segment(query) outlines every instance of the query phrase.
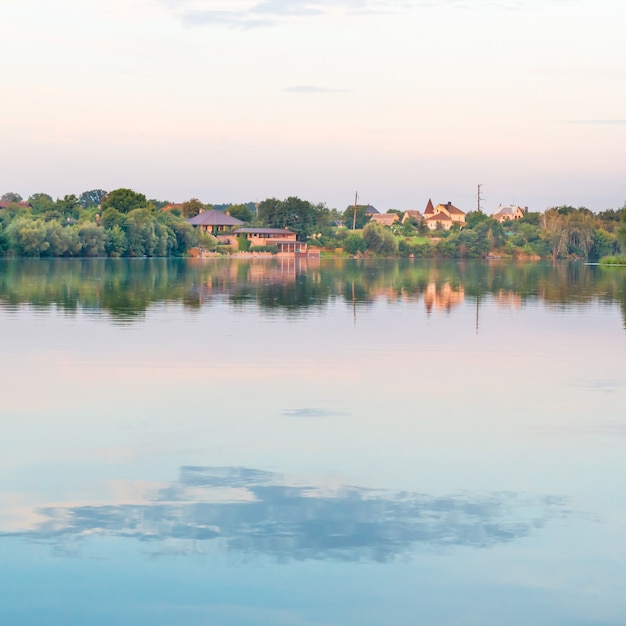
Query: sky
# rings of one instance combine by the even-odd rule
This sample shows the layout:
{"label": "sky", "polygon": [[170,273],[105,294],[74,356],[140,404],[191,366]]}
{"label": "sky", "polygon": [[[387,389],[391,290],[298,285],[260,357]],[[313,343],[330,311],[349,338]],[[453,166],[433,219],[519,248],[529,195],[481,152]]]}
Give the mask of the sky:
{"label": "sky", "polygon": [[152,198],[181,202],[194,197],[208,203],[238,203],[293,195],[342,210],[357,198],[380,209],[423,209],[430,197],[436,203],[449,201],[467,212],[477,207],[477,185],[482,185],[482,209],[491,214],[499,204],[516,204],[536,212],[557,205],[585,206],[595,211],[621,207],[626,200],[626,58],[623,40],[626,5],[620,0],[205,0],[0,0],[0,22],[3,26],[3,58],[0,62],[3,95],[0,102],[0,192],[47,193],[55,197],[92,189],[129,187]]}

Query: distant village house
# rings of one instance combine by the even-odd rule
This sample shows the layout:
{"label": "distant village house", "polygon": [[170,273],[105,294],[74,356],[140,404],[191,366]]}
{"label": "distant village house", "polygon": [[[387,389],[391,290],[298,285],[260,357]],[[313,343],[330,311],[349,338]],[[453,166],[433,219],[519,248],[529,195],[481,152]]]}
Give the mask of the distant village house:
{"label": "distant village house", "polygon": [[238,250],[238,238],[242,236],[249,242],[250,247],[269,246],[276,246],[279,254],[307,254],[307,244],[303,242],[297,241],[296,233],[287,229],[273,228],[261,228],[247,227],[237,229],[228,234],[218,234],[217,239],[225,244],[230,245]]}
{"label": "distant village house", "polygon": [[404,212],[401,222],[403,225],[407,222],[413,222],[417,223],[422,221],[424,219],[421,212],[417,210],[408,210]]}
{"label": "distant village house", "polygon": [[223,212],[215,210],[201,212],[193,218],[186,219],[186,221],[192,225],[210,233],[214,235],[227,231],[244,224],[244,222]]}
{"label": "distant village house", "polygon": [[371,214],[370,222],[377,223],[386,226],[390,226],[395,223],[399,221],[399,217],[397,213],[388,213],[380,214],[382,213]]}
{"label": "distant village house", "polygon": [[505,206],[499,205],[496,211],[491,217],[501,223],[507,221],[511,221],[518,220],[524,217],[527,212],[528,212],[528,208],[523,209],[518,206]]}
{"label": "distant village house", "polygon": [[465,213],[450,202],[434,206],[431,199],[429,199],[424,214],[424,218],[428,227],[432,230],[438,229],[449,230],[456,222],[462,227],[465,223]]}

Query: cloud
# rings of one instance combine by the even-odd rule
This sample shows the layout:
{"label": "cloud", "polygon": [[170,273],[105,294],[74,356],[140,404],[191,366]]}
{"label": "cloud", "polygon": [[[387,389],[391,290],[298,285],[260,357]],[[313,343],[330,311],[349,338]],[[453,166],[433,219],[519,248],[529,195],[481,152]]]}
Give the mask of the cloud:
{"label": "cloud", "polygon": [[129,538],[158,547],[158,543],[176,541],[182,555],[186,544],[217,541],[226,551],[256,555],[268,555],[283,563],[293,560],[389,561],[405,556],[420,545],[486,548],[519,540],[535,533],[552,521],[572,513],[566,500],[556,497],[533,497],[512,493],[433,495],[372,489],[348,485],[328,485],[297,481],[276,473],[253,468],[188,466],[181,468],[179,478],[153,491],[148,490],[138,502],[102,504],[75,503],[45,507],[37,510],[38,522],[21,530],[0,532],[0,536],[21,536],[36,541],[47,541],[62,548],[78,539],[97,535]]}
{"label": "cloud", "polygon": [[[244,29],[271,27],[293,19],[318,18],[338,14],[351,17],[398,14],[416,9],[433,9],[446,6],[462,10],[468,10],[490,8],[515,11],[532,9],[546,4],[545,0],[541,4],[535,0],[447,0],[443,2],[435,0],[338,0],[234,0],[228,2],[223,0],[156,0],[175,14],[185,26],[190,28],[213,25]],[[581,0],[550,0],[549,4],[558,5],[576,4]]]}
{"label": "cloud", "polygon": [[227,4],[216,0],[182,0],[178,2],[171,0],[160,0],[160,2],[177,15],[183,25],[190,28],[211,25],[223,25],[235,28],[249,29],[275,26],[285,21],[302,18],[318,18],[339,13],[346,15],[385,14],[407,9],[411,6],[398,0],[266,0],[259,2],[231,2]]}
{"label": "cloud", "polygon": [[329,88],[320,86],[308,85],[297,85],[293,86],[290,86],[284,89],[285,92],[290,93],[308,94],[315,93],[348,93],[352,90],[347,89],[337,88]]}
{"label": "cloud", "polygon": [[586,120],[571,120],[566,123],[572,124],[589,125],[622,125],[626,124],[626,119],[590,119]]}

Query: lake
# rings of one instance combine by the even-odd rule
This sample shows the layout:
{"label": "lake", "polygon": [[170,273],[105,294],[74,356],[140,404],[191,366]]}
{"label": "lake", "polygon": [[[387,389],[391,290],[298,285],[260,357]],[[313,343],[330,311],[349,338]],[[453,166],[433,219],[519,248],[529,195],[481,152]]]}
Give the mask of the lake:
{"label": "lake", "polygon": [[329,260],[58,260],[0,260],[0,425],[0,622],[11,626],[146,625],[302,626],[377,625],[614,625],[626,623],[626,395],[626,270],[577,264],[408,260],[378,261]]}

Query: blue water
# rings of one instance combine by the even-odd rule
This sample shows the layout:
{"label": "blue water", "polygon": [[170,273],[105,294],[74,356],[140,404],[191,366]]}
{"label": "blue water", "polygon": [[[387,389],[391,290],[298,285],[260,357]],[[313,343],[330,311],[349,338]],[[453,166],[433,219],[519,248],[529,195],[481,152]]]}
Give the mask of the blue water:
{"label": "blue water", "polygon": [[0,263],[0,427],[0,623],[14,625],[221,624],[225,625],[524,624],[603,625],[626,624],[626,497],[622,485],[626,469],[623,277],[583,266],[510,267],[431,262],[298,265],[279,263],[177,265],[142,262],[111,264],[52,263]]}

